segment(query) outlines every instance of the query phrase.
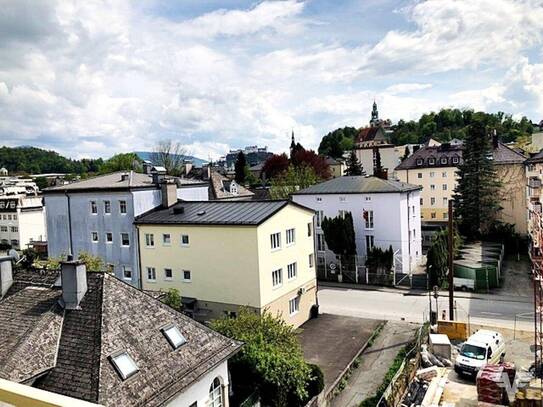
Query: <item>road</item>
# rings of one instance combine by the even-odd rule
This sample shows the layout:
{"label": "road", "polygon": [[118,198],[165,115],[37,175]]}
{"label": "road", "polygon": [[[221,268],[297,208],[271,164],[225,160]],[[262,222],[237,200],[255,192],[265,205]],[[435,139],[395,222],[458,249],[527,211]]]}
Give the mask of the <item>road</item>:
{"label": "road", "polygon": [[[427,319],[429,304],[428,294],[422,293],[408,293],[402,290],[378,289],[374,290],[362,289],[355,289],[321,286],[318,295],[321,313],[327,313],[365,318],[415,322],[420,323]],[[456,300],[458,321],[469,322],[475,324],[488,325],[505,328],[514,328],[516,315],[533,312],[533,305],[529,297],[461,293]],[[517,318],[517,329],[528,330],[533,330],[533,317],[528,315],[523,318]],[[442,310],[448,310],[448,297],[443,296],[439,298],[439,315],[441,316]],[[435,310],[435,299],[432,298],[432,306]]]}

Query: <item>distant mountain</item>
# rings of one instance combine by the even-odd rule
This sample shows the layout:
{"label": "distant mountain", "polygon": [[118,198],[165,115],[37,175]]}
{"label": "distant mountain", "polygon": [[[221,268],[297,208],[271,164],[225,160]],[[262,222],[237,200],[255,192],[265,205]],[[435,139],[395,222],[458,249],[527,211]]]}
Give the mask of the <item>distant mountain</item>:
{"label": "distant mountain", "polygon": [[[208,161],[192,156],[186,155],[188,156],[183,156],[183,159],[192,161],[193,165],[196,167],[201,167],[206,164],[208,163]],[[138,151],[137,152],[133,152],[142,160],[147,160],[152,161],[152,152]]]}

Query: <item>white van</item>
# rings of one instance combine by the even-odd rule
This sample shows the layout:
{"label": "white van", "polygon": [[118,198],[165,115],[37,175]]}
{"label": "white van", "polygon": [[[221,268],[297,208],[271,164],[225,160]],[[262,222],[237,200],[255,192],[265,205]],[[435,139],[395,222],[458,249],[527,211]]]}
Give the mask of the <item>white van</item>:
{"label": "white van", "polygon": [[498,332],[487,330],[478,330],[476,333],[469,337],[467,341],[463,343],[455,362],[455,370],[458,374],[463,375],[475,376],[481,367],[487,364],[496,364],[502,361],[505,356],[505,342],[502,335]]}

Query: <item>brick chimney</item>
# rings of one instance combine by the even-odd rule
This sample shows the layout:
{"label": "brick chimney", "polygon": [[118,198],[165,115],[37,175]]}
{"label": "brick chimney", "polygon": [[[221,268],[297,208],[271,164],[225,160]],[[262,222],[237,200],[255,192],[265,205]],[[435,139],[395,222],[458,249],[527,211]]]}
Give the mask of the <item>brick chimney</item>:
{"label": "brick chimney", "polygon": [[177,186],[175,182],[167,180],[164,180],[161,184],[162,205],[164,208],[168,208],[177,203]]}
{"label": "brick chimney", "polygon": [[11,286],[13,282],[12,265],[12,259],[9,255],[4,257],[0,257],[0,298],[4,297]]}
{"label": "brick chimney", "polygon": [[61,305],[66,309],[80,309],[80,303],[87,291],[87,276],[85,264],[77,260],[73,260],[73,256],[69,255],[67,261],[61,262],[61,273],[62,295]]}

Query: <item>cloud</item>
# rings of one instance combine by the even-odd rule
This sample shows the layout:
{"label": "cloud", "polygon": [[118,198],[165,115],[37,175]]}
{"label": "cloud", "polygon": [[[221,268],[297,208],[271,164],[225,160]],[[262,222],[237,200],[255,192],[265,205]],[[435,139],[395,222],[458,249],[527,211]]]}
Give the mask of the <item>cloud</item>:
{"label": "cloud", "polygon": [[398,84],[392,85],[386,88],[385,91],[392,94],[400,94],[414,92],[430,88],[434,85],[427,83],[400,83]]}

